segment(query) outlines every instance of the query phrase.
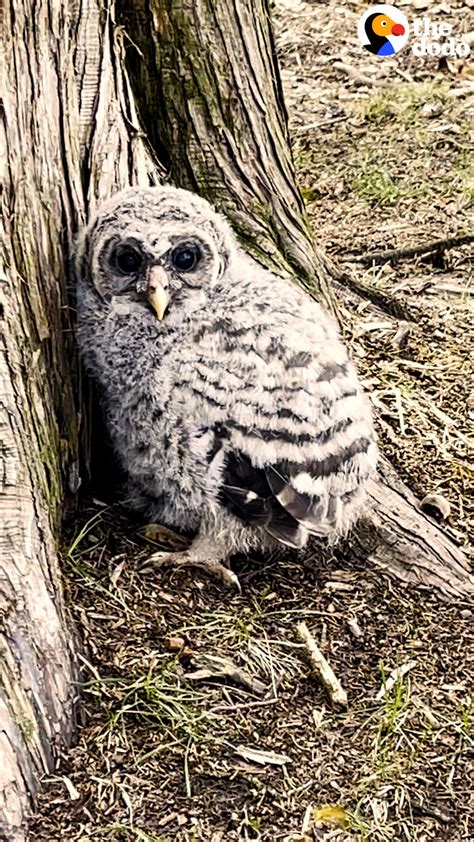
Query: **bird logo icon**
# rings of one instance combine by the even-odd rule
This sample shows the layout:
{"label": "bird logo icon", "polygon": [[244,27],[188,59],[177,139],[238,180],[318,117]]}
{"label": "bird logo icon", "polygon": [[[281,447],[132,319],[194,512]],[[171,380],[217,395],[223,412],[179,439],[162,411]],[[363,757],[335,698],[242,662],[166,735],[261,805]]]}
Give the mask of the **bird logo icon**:
{"label": "bird logo icon", "polygon": [[384,4],[370,7],[360,18],[358,29],[359,38],[362,44],[367,50],[375,55],[384,57],[396,54],[405,46],[409,35],[409,28],[407,18],[394,6]]}

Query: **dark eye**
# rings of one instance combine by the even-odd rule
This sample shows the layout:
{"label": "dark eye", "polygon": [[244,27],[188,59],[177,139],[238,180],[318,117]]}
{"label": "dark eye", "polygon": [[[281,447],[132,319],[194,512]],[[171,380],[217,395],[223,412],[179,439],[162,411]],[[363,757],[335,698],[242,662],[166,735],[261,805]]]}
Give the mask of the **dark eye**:
{"label": "dark eye", "polygon": [[122,247],[115,253],[115,263],[119,270],[124,274],[135,274],[141,267],[143,260],[142,256],[139,251],[131,247]]}
{"label": "dark eye", "polygon": [[182,272],[188,272],[195,268],[201,257],[201,250],[196,246],[191,244],[176,247],[171,254],[171,260],[174,267]]}

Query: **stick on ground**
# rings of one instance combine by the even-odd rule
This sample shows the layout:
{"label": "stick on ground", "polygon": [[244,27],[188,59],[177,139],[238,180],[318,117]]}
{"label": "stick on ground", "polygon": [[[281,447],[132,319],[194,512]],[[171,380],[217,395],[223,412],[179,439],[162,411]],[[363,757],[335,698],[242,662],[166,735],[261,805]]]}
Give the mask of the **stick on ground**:
{"label": "stick on ground", "polygon": [[351,262],[360,263],[364,265],[379,265],[390,261],[397,262],[405,258],[410,258],[434,252],[441,252],[462,245],[468,244],[474,241],[474,235],[470,234],[465,234],[446,238],[411,246],[363,255],[345,258]]}
{"label": "stick on ground", "polygon": [[311,665],[315,672],[327,689],[330,699],[332,703],[340,706],[347,707],[348,701],[346,693],[323,654],[317,645],[305,622],[300,622],[297,626],[297,632],[298,636],[305,647],[307,655]]}

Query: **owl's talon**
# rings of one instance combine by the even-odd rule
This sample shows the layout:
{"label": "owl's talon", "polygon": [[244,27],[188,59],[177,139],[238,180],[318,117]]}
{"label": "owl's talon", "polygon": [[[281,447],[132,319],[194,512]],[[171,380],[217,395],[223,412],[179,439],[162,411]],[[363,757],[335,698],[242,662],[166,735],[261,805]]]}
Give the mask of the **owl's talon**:
{"label": "owl's talon", "polygon": [[221,565],[223,571],[223,575],[222,582],[230,588],[234,588],[240,595],[242,592],[242,588],[239,580],[236,574],[229,569]]}
{"label": "owl's talon", "polygon": [[158,552],[148,557],[146,564],[196,567],[202,569],[211,576],[220,581],[229,588],[234,588],[241,594],[241,586],[238,578],[235,573],[215,559],[208,559],[196,558],[189,552]]}

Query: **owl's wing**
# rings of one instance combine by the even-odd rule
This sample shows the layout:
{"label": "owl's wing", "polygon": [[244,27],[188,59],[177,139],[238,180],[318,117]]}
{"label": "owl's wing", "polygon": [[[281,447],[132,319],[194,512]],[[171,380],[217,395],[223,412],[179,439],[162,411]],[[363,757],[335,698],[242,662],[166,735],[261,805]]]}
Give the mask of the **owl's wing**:
{"label": "owl's wing", "polygon": [[[224,480],[221,490],[221,501],[232,514],[247,523],[262,527],[276,539],[289,546],[302,547],[306,540],[306,530],[300,526],[297,518],[280,503],[270,484],[266,471],[252,465],[251,460],[242,453],[232,452],[227,457]],[[268,474],[278,471],[270,466]],[[304,501],[302,501],[302,508],[306,508]]]}
{"label": "owl's wing", "polygon": [[245,521],[261,525],[269,534],[286,544],[299,547],[306,543],[308,532],[323,537],[346,532],[358,515],[365,495],[364,484],[370,474],[374,472],[377,458],[370,408],[358,382],[355,370],[346,357],[345,363],[321,364],[320,360],[306,360],[303,367],[291,366],[286,359],[275,376],[275,363],[268,367],[273,376],[266,380],[262,370],[260,384],[248,384],[234,394],[228,406],[227,418],[222,418],[221,434],[226,433],[223,482],[220,493],[221,500],[233,514]]}
{"label": "owl's wing", "polygon": [[323,537],[344,533],[356,518],[364,499],[364,482],[376,467],[376,447],[368,430],[368,435],[358,437],[347,447],[322,460],[283,461],[261,467],[254,464],[251,457],[240,450],[228,451],[220,494],[222,502],[230,512],[243,521],[263,527],[272,537],[289,546],[302,547],[306,542],[308,533]]}
{"label": "owl's wing", "polygon": [[299,547],[305,544],[309,533],[323,536],[345,532],[358,515],[364,495],[364,483],[375,467],[377,454],[370,409],[334,324],[315,302],[276,282],[265,299],[258,291],[244,296],[245,306],[233,309],[227,304],[225,315],[199,328],[195,338],[193,365],[187,364],[185,376],[188,388],[192,382],[192,398],[199,399],[200,409],[194,411],[211,423],[225,456],[219,496],[221,501],[234,515],[247,522],[261,525],[267,532],[285,544]]}

